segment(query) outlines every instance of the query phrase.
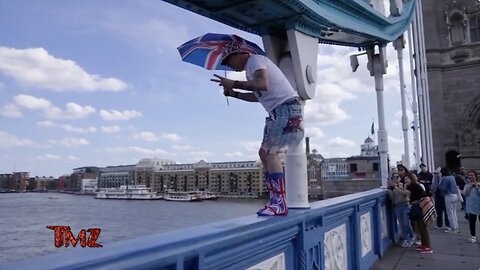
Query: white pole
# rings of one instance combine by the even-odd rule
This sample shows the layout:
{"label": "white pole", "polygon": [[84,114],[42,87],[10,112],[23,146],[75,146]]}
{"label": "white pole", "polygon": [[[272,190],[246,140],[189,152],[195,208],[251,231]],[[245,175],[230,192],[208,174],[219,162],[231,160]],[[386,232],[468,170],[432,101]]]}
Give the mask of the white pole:
{"label": "white pole", "polygon": [[428,76],[427,66],[426,51],[424,33],[424,28],[422,6],[422,0],[417,0],[417,8],[419,20],[419,32],[421,55],[422,59],[421,63],[422,73],[422,80],[424,92],[425,115],[426,121],[426,129],[427,157],[425,161],[429,168],[434,169],[433,146],[432,130],[431,121],[431,116],[429,95]]}
{"label": "white pole", "polygon": [[375,82],[375,86],[377,97],[377,106],[379,127],[378,132],[378,144],[380,159],[380,169],[382,185],[383,188],[387,188],[388,182],[388,134],[386,129],[385,120],[384,99],[383,94],[384,91],[383,74],[385,74],[385,68],[384,47],[379,47],[379,52],[377,55],[374,51],[374,48],[368,49],[367,53],[369,57],[370,67],[370,74],[374,76]]}
{"label": "white pole", "polygon": [[308,197],[308,177],[306,167],[307,169],[307,161],[306,156],[303,145],[303,141],[296,145],[290,145],[285,156],[286,167],[285,170],[285,182],[286,196],[287,204],[288,208],[309,208]]}
{"label": "white pole", "polygon": [[415,163],[415,167],[418,167],[420,164],[420,158],[421,154],[420,147],[419,133],[418,114],[417,91],[415,79],[415,74],[413,58],[413,48],[414,44],[412,42],[412,29],[413,25],[410,25],[408,32],[409,55],[410,61],[411,84],[412,90],[412,101],[413,123],[414,127],[413,132],[414,143]]}
{"label": "white pole", "polygon": [[414,44],[415,66],[415,72],[417,84],[418,96],[419,118],[419,124],[421,144],[421,161],[425,162],[426,157],[427,153],[426,130],[427,129],[425,117],[424,91],[422,80],[421,57],[420,55],[421,53],[419,37],[418,12],[418,5],[414,16],[412,24]]}
{"label": "white pole", "polygon": [[410,168],[410,153],[409,148],[408,131],[409,127],[408,122],[408,117],[406,111],[406,98],[404,78],[403,59],[404,39],[402,34],[398,39],[394,41],[394,47],[397,52],[398,62],[399,68],[400,90],[401,99],[402,117],[402,125],[404,144],[404,165],[408,168]]}

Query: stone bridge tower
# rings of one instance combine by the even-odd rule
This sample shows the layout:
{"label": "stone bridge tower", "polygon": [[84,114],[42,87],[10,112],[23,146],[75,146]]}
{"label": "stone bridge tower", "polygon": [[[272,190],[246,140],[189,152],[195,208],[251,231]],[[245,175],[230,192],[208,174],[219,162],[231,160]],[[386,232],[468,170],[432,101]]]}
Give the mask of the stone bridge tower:
{"label": "stone bridge tower", "polygon": [[434,155],[435,166],[447,166],[456,171],[460,166],[464,166],[466,170],[471,169],[480,170],[480,0],[422,0],[428,76]]}

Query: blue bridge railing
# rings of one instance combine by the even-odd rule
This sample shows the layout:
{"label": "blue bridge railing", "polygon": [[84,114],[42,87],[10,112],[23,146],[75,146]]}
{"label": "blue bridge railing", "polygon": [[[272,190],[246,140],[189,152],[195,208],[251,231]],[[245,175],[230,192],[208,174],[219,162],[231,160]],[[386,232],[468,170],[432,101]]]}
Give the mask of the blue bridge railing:
{"label": "blue bridge railing", "polygon": [[250,216],[228,220],[176,231],[112,243],[101,248],[76,249],[50,255],[0,265],[1,270],[16,269],[163,269],[169,270],[192,269],[224,270],[229,269],[280,269],[310,270],[317,269],[369,269],[393,242],[397,231],[385,189],[376,189],[312,203],[311,209],[291,210],[286,217],[264,217]]}

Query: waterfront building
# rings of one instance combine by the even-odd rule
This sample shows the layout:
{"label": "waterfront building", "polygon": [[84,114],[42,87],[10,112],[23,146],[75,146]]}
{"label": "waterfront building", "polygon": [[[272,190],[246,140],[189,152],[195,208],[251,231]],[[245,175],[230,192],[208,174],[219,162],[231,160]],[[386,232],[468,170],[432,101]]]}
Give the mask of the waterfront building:
{"label": "waterfront building", "polygon": [[13,174],[7,173],[9,174],[0,174],[0,190],[9,190],[10,188],[10,179],[12,175]]}
{"label": "waterfront building", "polygon": [[473,169],[480,170],[480,38],[480,2],[476,0],[423,0],[423,13],[428,79],[434,161],[435,166],[447,166],[454,171],[463,165],[466,170]]}
{"label": "waterfront building", "polygon": [[37,191],[56,190],[58,189],[58,179],[57,179],[52,176],[47,177],[43,176],[43,177],[36,176],[29,179],[29,188],[26,189],[28,189]]}
{"label": "waterfront building", "polygon": [[338,180],[375,180],[380,179],[380,158],[378,152],[378,147],[370,137],[367,137],[360,148],[360,155],[353,156],[345,158],[332,158],[324,159],[321,165],[321,181]]}
{"label": "waterfront building", "polygon": [[257,161],[217,162],[207,162],[203,160],[196,163],[186,164],[181,164],[153,159],[142,159],[135,167],[135,175],[137,183],[144,184],[151,188],[153,191],[162,193],[169,190],[180,191],[190,191],[203,190],[229,196],[256,196],[260,195],[266,190],[263,181],[263,175],[261,163]]}
{"label": "waterfront building", "polygon": [[12,172],[14,173],[0,174],[0,189],[6,190],[25,191],[28,184],[29,174],[29,172]]}
{"label": "waterfront building", "polygon": [[377,157],[379,156],[378,145],[375,145],[373,139],[369,136],[365,139],[364,144],[361,145],[361,151],[360,156],[365,157]]}
{"label": "waterfront building", "polygon": [[349,169],[349,179],[355,180],[370,179],[368,180],[377,179],[381,179],[379,168],[380,160],[379,156],[355,156],[347,158],[347,161]]}
{"label": "waterfront building", "polygon": [[67,174],[60,176],[58,182],[58,190],[61,191],[65,191],[68,184],[71,183],[71,176],[70,174]]}
{"label": "waterfront building", "polygon": [[117,166],[108,166],[104,168],[99,168],[99,173],[98,188],[104,188],[119,187],[122,185],[134,185],[134,179],[135,165],[119,165]]}
{"label": "waterfront building", "polygon": [[306,149],[307,163],[307,169],[308,191],[309,197],[314,198],[318,198],[322,197],[321,169],[321,165],[324,159],[324,158],[316,149],[310,150],[310,137],[305,137],[306,146],[305,151]]}
{"label": "waterfront building", "polygon": [[[152,158],[145,158],[141,160],[140,159],[139,163],[134,166],[134,180],[135,184],[141,185],[145,185],[150,188],[153,182],[159,180],[154,178],[154,172],[161,170],[162,166],[169,164],[174,164],[174,161],[164,159]],[[151,190],[154,191],[156,190]]]}
{"label": "waterfront building", "polygon": [[81,180],[81,192],[84,193],[94,193],[98,188],[98,179],[89,179],[85,178]]}
{"label": "waterfront building", "polygon": [[347,158],[327,158],[323,160],[321,167],[321,180],[323,181],[338,180],[349,180],[349,165],[347,161]]}
{"label": "waterfront building", "polygon": [[66,185],[65,190],[70,191],[77,191],[75,192],[81,191],[82,185],[82,179],[98,179],[99,169],[98,167],[92,166],[88,166],[84,167],[74,168],[70,178]]}

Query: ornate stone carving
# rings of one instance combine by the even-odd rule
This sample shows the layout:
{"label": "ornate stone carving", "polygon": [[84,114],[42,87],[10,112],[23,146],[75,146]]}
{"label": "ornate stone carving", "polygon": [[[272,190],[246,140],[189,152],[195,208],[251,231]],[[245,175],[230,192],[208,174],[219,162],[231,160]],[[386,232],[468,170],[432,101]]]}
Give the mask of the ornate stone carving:
{"label": "ornate stone carving", "polygon": [[347,225],[343,224],[325,233],[324,244],[324,270],[339,270],[348,269],[347,259],[346,238],[346,226]]}
{"label": "ornate stone carving", "polygon": [[387,222],[386,207],[384,206],[382,206],[380,211],[381,225],[381,237],[382,239],[388,236]]}
{"label": "ornate stone carving", "polygon": [[361,247],[362,257],[363,257],[369,252],[372,250],[372,242],[371,221],[371,214],[372,213],[368,212],[360,216],[361,243]]}
{"label": "ornate stone carving", "polygon": [[248,270],[286,270],[285,260],[285,256],[283,252],[279,254],[274,256],[247,269]]}

